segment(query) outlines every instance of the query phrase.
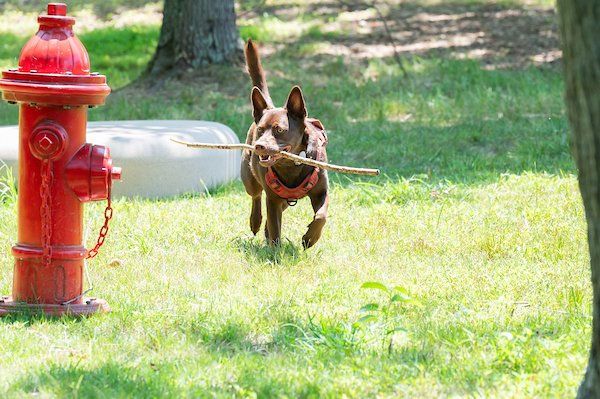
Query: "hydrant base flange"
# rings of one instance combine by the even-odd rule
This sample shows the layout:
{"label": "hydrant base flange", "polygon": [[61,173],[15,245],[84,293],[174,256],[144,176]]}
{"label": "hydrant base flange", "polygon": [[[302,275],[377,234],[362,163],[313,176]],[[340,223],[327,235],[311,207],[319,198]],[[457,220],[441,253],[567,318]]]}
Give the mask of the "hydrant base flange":
{"label": "hydrant base flange", "polygon": [[83,302],[63,305],[59,304],[33,304],[22,302],[14,302],[11,296],[4,296],[0,301],[0,318],[12,314],[42,314],[46,316],[61,316],[65,315],[74,316],[84,316],[110,312],[110,307],[105,300],[98,298],[82,297]]}

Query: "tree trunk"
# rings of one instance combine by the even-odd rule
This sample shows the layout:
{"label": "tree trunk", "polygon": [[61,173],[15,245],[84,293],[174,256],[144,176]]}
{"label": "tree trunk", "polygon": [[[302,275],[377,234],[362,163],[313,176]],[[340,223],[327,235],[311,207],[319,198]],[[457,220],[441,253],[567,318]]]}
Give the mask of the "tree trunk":
{"label": "tree trunk", "polygon": [[173,70],[179,70],[198,69],[207,64],[232,64],[242,60],[243,56],[243,46],[237,29],[234,0],[164,0],[163,20],[159,42],[154,56],[147,69],[147,75],[154,76]]}
{"label": "tree trunk", "polygon": [[567,112],[571,127],[571,150],[578,168],[579,185],[584,205],[588,230],[588,239],[591,262],[591,275],[593,290],[593,316],[592,339],[587,371],[577,394],[577,398],[600,398],[600,40],[600,0],[557,0],[563,55],[563,70],[566,90],[565,99]]}

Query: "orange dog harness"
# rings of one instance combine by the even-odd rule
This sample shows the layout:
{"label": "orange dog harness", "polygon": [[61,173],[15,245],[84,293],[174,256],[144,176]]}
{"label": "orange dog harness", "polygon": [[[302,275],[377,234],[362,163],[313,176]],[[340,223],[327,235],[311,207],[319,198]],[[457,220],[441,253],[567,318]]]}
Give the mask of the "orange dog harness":
{"label": "orange dog harness", "polygon": [[[319,168],[315,167],[312,173],[307,176],[300,185],[294,188],[290,188],[284,185],[273,170],[271,166],[269,166],[265,179],[270,188],[280,197],[288,200],[288,204],[295,205],[297,200],[305,196],[307,192],[317,184]],[[325,129],[319,120],[312,118],[306,118],[306,121],[316,127],[319,131],[317,154],[316,160],[320,162],[322,149],[327,143],[327,137]]]}

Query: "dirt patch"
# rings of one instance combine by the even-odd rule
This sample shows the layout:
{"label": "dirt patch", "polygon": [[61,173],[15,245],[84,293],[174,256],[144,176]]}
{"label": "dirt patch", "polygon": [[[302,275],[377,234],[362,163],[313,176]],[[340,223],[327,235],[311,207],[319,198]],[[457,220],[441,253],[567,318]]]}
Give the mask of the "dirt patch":
{"label": "dirt patch", "polygon": [[[377,4],[385,4],[379,11],[362,3],[343,0],[316,0],[301,6],[287,4],[265,5],[237,14],[241,25],[266,13],[292,25],[300,20],[309,20],[317,29],[304,29],[300,36],[290,36],[275,43],[259,43],[261,55],[265,60],[274,57],[299,57],[298,62],[320,62],[328,57],[341,56],[352,64],[365,66],[368,59],[393,57],[395,51],[402,57],[478,59],[486,69],[522,69],[534,66],[547,68],[560,66],[562,54],[560,50],[556,13],[553,7],[496,4],[485,1],[466,4],[455,2],[427,5],[417,1],[381,0]],[[199,71],[180,71],[165,78],[136,82],[117,95],[144,95],[167,91],[184,92],[200,87],[234,98],[246,90],[247,78],[242,65],[231,70],[217,66],[208,66]],[[282,72],[272,68],[268,72],[293,81]],[[297,51],[303,45],[310,49],[302,56]],[[179,101],[178,94],[174,95],[167,101]]]}
{"label": "dirt patch", "polygon": [[[318,25],[323,37],[306,35],[298,40],[305,42],[325,41],[329,44],[318,49],[316,53],[346,56],[359,59],[389,57],[396,51],[403,57],[417,55],[421,57],[440,56],[479,59],[487,69],[504,68],[522,69],[531,65],[542,66],[558,66],[561,58],[555,8],[549,7],[499,4],[484,2],[466,4],[456,3],[447,3],[425,6],[417,2],[380,1],[378,7],[381,14],[363,3],[339,0],[329,2],[313,3],[303,12],[318,16],[324,22]],[[285,20],[297,17],[298,10],[291,14],[288,6],[272,6],[254,10],[255,14],[267,12]]]}
{"label": "dirt patch", "polygon": [[412,52],[427,51],[427,46],[449,49],[452,56],[460,58],[478,58],[489,68],[504,67],[523,68],[533,64],[538,66],[543,64],[556,65],[561,56],[555,10],[551,8],[531,7],[508,8],[490,3],[471,11],[464,6],[440,7],[424,12],[419,12],[408,18],[404,24],[412,39],[411,45],[417,47]]}

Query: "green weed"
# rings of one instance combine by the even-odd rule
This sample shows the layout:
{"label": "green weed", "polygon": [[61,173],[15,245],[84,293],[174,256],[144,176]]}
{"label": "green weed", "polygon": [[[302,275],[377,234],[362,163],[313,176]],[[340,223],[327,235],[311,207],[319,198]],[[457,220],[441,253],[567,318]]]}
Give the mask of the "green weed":
{"label": "green weed", "polygon": [[4,203],[8,205],[12,205],[16,204],[17,196],[17,187],[16,180],[12,172],[12,168],[9,168],[0,158],[0,202]]}
{"label": "green weed", "polygon": [[409,296],[408,292],[405,288],[398,286],[390,289],[383,284],[375,282],[365,282],[360,287],[364,289],[375,289],[384,292],[388,297],[387,303],[381,306],[377,302],[366,304],[359,309],[359,313],[367,313],[358,319],[351,327],[358,328],[364,333],[369,324],[376,323],[381,330],[381,338],[378,339],[384,346],[389,338],[389,344],[388,351],[392,352],[392,346],[393,340],[389,337],[398,332],[406,332],[406,328],[397,325],[397,317],[398,310],[396,306],[398,302],[416,306],[423,307],[421,302]]}

